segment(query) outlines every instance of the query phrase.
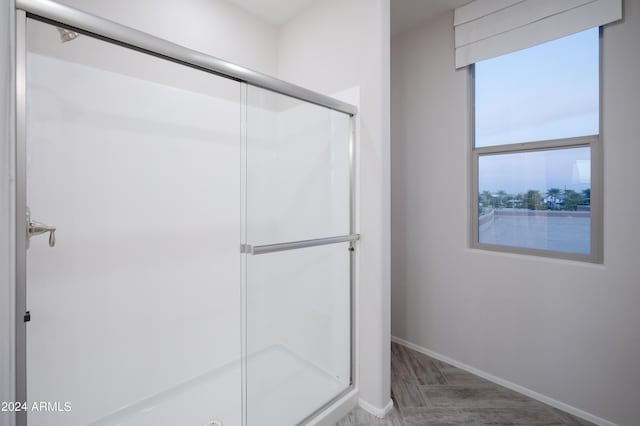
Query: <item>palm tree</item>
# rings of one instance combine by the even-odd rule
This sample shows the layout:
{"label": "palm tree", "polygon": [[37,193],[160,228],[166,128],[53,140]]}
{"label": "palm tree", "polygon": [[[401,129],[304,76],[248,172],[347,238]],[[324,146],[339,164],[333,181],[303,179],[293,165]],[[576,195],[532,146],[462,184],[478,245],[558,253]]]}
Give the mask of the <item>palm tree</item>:
{"label": "palm tree", "polygon": [[542,197],[539,191],[535,190],[529,190],[524,196],[524,208],[531,210],[539,210],[543,209]]}
{"label": "palm tree", "polygon": [[482,202],[483,206],[487,206],[490,205],[492,197],[491,192],[487,190],[484,190],[480,195],[480,201]]}
{"label": "palm tree", "polygon": [[564,191],[565,199],[565,208],[568,210],[577,210],[577,206],[582,202],[582,198],[580,194],[573,190],[566,190]]}
{"label": "palm tree", "polygon": [[558,188],[550,188],[547,192],[547,196],[551,198],[551,200],[550,200],[552,208],[556,209],[560,206],[558,206],[559,196],[561,192],[562,191]]}

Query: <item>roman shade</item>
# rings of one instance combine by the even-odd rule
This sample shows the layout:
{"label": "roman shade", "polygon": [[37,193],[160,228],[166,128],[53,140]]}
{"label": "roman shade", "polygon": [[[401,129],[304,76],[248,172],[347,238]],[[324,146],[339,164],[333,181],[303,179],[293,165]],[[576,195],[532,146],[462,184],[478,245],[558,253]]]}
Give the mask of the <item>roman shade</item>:
{"label": "roman shade", "polygon": [[622,18],[622,0],[476,0],[454,10],[455,44],[455,63],[458,68],[483,60],[525,48],[618,20]]}

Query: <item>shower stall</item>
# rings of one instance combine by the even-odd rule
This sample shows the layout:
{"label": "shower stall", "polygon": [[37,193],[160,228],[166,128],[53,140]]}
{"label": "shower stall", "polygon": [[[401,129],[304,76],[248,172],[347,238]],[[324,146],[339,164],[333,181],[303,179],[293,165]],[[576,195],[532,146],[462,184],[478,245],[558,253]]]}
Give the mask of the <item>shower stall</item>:
{"label": "shower stall", "polygon": [[16,162],[17,279],[17,397],[26,403],[17,418],[20,426],[159,426],[282,426],[306,423],[354,388],[354,273],[358,235],[355,228],[354,119],[356,107],[48,0],[16,0],[17,127]]}

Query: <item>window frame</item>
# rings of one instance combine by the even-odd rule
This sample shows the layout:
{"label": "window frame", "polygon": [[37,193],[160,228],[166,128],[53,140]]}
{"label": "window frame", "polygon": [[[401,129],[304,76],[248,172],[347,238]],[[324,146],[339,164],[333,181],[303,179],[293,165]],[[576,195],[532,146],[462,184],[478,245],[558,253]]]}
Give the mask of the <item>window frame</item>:
{"label": "window frame", "polygon": [[[593,263],[604,263],[603,236],[603,215],[604,211],[603,190],[603,151],[602,146],[603,124],[603,94],[602,27],[599,27],[598,47],[599,51],[599,133],[594,135],[499,145],[475,148],[475,64],[468,66],[469,86],[470,148],[471,178],[470,186],[471,190],[469,199],[470,205],[470,245],[472,249],[477,249],[497,252],[536,256]],[[546,151],[585,147],[590,148],[591,161],[590,240],[590,251],[589,255],[541,249],[483,243],[479,242],[479,214],[478,210],[479,196],[479,156],[489,155]]]}

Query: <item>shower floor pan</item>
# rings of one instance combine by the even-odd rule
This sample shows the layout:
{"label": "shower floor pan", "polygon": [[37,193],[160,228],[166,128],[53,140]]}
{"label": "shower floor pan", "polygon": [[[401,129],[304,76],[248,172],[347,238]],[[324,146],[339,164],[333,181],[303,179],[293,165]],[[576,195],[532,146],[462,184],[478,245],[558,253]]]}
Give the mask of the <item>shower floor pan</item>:
{"label": "shower floor pan", "polygon": [[[295,425],[348,387],[348,383],[341,381],[282,346],[275,345],[250,356],[247,362],[247,425],[266,426],[280,426]],[[122,409],[90,425],[90,426],[241,426],[241,409],[240,362],[235,362],[227,366],[191,380],[176,387]]]}

